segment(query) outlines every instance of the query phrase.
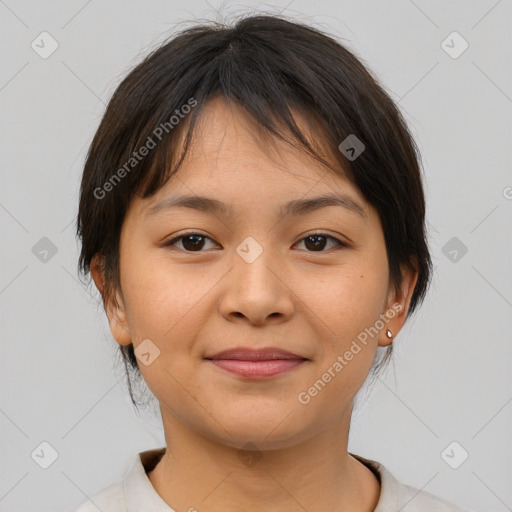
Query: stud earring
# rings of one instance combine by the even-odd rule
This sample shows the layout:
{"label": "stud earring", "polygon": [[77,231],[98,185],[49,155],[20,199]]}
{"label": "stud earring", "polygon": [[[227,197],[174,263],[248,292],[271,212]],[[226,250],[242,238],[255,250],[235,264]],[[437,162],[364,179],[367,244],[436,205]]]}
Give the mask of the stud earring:
{"label": "stud earring", "polygon": [[386,335],[388,339],[392,339],[393,337],[393,336],[392,332],[388,329],[386,332]]}

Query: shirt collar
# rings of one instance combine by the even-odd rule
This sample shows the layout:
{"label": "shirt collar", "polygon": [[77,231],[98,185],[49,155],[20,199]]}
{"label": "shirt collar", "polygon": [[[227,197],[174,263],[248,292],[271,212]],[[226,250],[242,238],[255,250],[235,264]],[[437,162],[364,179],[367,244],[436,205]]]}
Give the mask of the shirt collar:
{"label": "shirt collar", "polygon": [[[176,512],[170,506],[166,504],[153,487],[147,473],[154,468],[166,451],[166,447],[141,452],[135,456],[123,482],[123,489],[127,512],[138,512],[145,509],[154,512]],[[374,512],[387,512],[391,510],[398,510],[399,483],[396,479],[383,465],[378,462],[351,453],[349,454],[365,465],[376,475],[380,482],[380,497]]]}
{"label": "shirt collar", "polygon": [[165,452],[166,448],[147,450],[136,455],[128,472],[124,480],[124,495],[127,512],[139,512],[142,510],[150,510],[153,512],[174,512],[176,511],[166,504],[156,491],[150,481],[147,472],[154,468]]}
{"label": "shirt collar", "polygon": [[358,460],[372,471],[376,475],[380,482],[380,497],[374,512],[386,512],[399,510],[399,490],[400,484],[390,471],[385,468],[381,463],[351,453],[349,454]]}

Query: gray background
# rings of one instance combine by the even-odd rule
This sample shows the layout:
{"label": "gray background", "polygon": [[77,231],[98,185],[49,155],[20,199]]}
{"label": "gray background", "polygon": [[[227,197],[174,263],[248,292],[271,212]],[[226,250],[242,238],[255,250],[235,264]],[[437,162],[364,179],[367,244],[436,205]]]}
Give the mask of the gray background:
{"label": "gray background", "polygon": [[[512,207],[511,142],[512,81],[511,0],[459,1],[277,1],[271,5],[210,0],[127,2],[89,0],[48,2],[0,0],[1,52],[0,100],[2,112],[0,215],[2,234],[0,289],[2,348],[0,379],[0,511],[50,511],[71,509],[122,476],[136,452],[164,445],[158,418],[138,417],[131,406],[109,330],[95,290],[84,288],[76,278],[78,247],[74,234],[79,182],[85,154],[110,95],[129,68],[184,20],[228,19],[234,14],[253,10],[284,13],[341,37],[375,72],[401,108],[421,148],[427,180],[428,218],[436,275],[425,305],[396,338],[395,370],[383,375],[353,420],[349,450],[384,463],[400,480],[477,511],[512,511],[512,403],[511,366],[512,360],[511,211]],[[455,30],[470,44],[462,55],[452,59],[440,44]],[[47,441],[59,455],[49,469],[42,469],[30,455]],[[60,46],[45,60],[30,45],[46,30]],[[459,443],[450,455],[454,465],[465,449],[470,457],[457,469],[451,469],[441,454],[452,441]],[[46,236],[58,250],[44,255]],[[454,51],[461,49],[461,41],[448,42]]]}

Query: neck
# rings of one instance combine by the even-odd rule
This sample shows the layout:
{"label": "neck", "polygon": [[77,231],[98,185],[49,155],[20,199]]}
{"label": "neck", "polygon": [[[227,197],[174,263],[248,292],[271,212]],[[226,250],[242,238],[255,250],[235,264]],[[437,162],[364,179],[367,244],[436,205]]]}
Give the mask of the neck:
{"label": "neck", "polygon": [[374,511],[380,495],[380,485],[376,476],[366,467],[347,452],[348,434],[350,418],[342,418],[319,434],[290,446],[276,449],[259,451],[247,445],[241,450],[210,439],[188,428],[172,416],[162,411],[167,447],[165,454],[148,476],[155,490],[167,504],[176,510],[207,510],[211,512],[249,510],[271,512],[306,511],[367,512]]}

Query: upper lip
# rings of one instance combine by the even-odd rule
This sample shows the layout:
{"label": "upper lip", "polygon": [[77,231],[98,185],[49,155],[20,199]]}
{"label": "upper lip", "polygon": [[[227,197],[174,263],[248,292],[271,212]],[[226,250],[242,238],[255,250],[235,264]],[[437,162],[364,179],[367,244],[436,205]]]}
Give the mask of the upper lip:
{"label": "upper lip", "polygon": [[225,350],[206,357],[206,359],[219,360],[221,359],[226,360],[238,360],[255,361],[293,359],[307,359],[307,358],[279,348],[271,347],[256,349],[241,347],[237,347],[237,348]]}

